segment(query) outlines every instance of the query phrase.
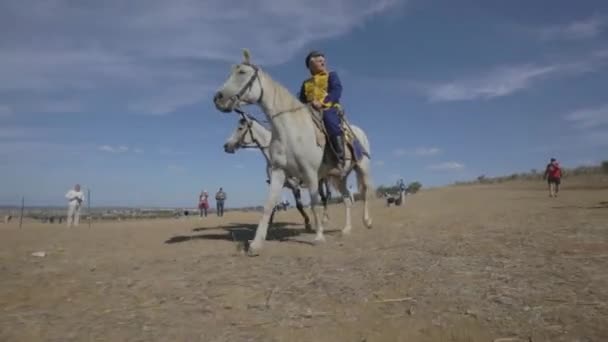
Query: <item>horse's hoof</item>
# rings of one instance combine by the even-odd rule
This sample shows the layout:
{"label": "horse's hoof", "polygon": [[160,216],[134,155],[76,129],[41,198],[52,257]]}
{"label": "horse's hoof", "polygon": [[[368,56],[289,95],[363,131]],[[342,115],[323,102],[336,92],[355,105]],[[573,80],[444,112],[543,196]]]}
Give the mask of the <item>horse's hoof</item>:
{"label": "horse's hoof", "polygon": [[322,219],[322,223],[325,224],[329,222],[329,217],[328,215],[324,215]]}
{"label": "horse's hoof", "polygon": [[325,243],[326,241],[325,237],[322,235],[317,235],[313,241],[314,246],[315,245],[319,245]]}
{"label": "horse's hoof", "polygon": [[370,219],[366,219],[365,221],[364,219],[364,225],[367,227],[365,228],[371,229],[372,227],[372,220]]}
{"label": "horse's hoof", "polygon": [[253,241],[248,244],[247,253],[247,255],[251,257],[256,256],[257,256],[261,253],[259,253],[262,247],[262,245],[261,243],[257,241]]}
{"label": "horse's hoof", "polygon": [[352,227],[347,227],[343,228],[341,232],[342,232],[342,235],[350,235],[352,230]]}

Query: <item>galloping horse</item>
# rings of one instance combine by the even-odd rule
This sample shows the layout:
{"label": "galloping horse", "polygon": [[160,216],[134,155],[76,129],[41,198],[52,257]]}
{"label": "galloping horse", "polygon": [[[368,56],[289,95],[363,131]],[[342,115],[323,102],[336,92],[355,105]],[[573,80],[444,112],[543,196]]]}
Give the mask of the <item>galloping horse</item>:
{"label": "galloping horse", "polygon": [[[235,153],[237,149],[246,148],[256,148],[260,150],[267,163],[267,173],[268,179],[270,179],[271,167],[269,151],[269,146],[271,139],[271,132],[254,117],[240,111],[241,116],[236,127],[224,144],[224,151],[227,153]],[[304,209],[301,199],[300,180],[294,177],[287,177],[284,186],[292,191],[296,203],[296,207],[304,219],[306,231],[311,231],[312,229],[309,218]],[[323,186],[319,189],[324,208],[324,222],[329,220],[327,212],[327,201],[329,194],[329,185],[324,181],[327,194],[323,191]],[[272,223],[272,215],[269,223]]]}
{"label": "galloping horse", "polygon": [[365,226],[371,229],[372,223],[369,213],[369,195],[368,191],[371,187],[369,145],[367,137],[361,129],[353,125],[348,128],[352,141],[346,151],[350,157],[345,160],[344,168],[346,172],[342,175],[337,169],[337,159],[329,152],[326,134],[320,139],[318,133],[323,130],[316,123],[314,115],[318,115],[308,106],[302,103],[283,86],[274,80],[257,66],[251,63],[249,51],[245,50],[243,62],[233,67],[227,80],[214,96],[213,100],[217,110],[228,113],[246,104],[258,104],[266,115],[271,127],[271,140],[269,146],[270,165],[271,165],[269,193],[262,217],[258,225],[255,236],[248,249],[249,255],[256,255],[261,249],[266,238],[269,219],[288,175],[293,176],[303,181],[310,193],[311,205],[316,231],[315,242],[325,242],[324,229],[317,208],[320,201],[320,180],[331,174],[337,174],[340,178],[338,189],[344,198],[346,222],[342,230],[343,234],[350,234],[352,227],[350,214],[352,205],[346,181],[349,173],[354,169],[357,175],[359,189],[364,201],[363,220]]}

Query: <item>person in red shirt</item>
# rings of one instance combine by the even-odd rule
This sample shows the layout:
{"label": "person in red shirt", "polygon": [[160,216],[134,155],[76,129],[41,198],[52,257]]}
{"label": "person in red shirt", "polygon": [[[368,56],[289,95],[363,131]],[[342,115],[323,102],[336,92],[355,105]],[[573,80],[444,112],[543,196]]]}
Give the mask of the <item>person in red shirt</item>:
{"label": "person in red shirt", "polygon": [[207,217],[207,211],[209,206],[208,199],[208,194],[206,191],[202,191],[199,197],[199,202],[198,207],[200,211],[199,218]]}
{"label": "person in red shirt", "polygon": [[550,162],[547,166],[544,174],[543,179],[546,179],[548,182],[550,197],[557,197],[557,196],[561,182],[562,172],[561,168],[559,164],[555,158],[551,158]]}

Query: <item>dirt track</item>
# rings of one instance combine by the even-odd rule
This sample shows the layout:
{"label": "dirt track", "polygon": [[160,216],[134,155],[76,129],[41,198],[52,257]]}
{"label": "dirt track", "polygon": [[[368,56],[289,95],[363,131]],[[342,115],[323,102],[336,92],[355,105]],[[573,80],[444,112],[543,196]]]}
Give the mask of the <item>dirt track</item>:
{"label": "dirt track", "polygon": [[[567,182],[560,198],[549,199],[542,183],[448,188],[427,191],[408,198],[404,207],[385,208],[380,201],[373,204],[374,229],[366,231],[361,222],[360,202],[353,212],[353,235],[344,238],[334,231],[324,246],[310,246],[313,235],[304,234],[297,211],[282,212],[275,217],[278,224],[260,257],[251,258],[240,255],[232,239],[248,238],[260,215],[252,213],[229,213],[221,220],[217,218],[97,224],[90,230],[86,225],[70,230],[61,225],[26,224],[21,231],[14,225],[0,225],[0,341],[366,341],[489,341],[503,337],[518,337],[525,341],[608,341],[608,190],[571,186]],[[332,206],[329,230],[340,229],[343,221],[342,205]],[[46,251],[45,258],[31,256],[35,251]]]}

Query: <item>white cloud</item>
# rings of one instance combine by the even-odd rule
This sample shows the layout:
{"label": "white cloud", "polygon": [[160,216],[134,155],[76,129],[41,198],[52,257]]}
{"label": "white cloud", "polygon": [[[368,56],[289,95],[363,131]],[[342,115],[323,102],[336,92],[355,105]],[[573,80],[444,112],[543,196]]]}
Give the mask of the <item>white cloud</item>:
{"label": "white cloud", "polygon": [[449,162],[445,162],[428,166],[428,169],[433,170],[441,171],[444,170],[461,170],[465,168],[465,165],[459,162],[456,162],[453,161]]}
{"label": "white cloud", "polygon": [[565,116],[564,119],[573,123],[577,128],[584,129],[589,129],[594,128],[605,125],[608,125],[608,103],[598,107],[581,109],[573,112]]}
{"label": "white cloud", "polygon": [[32,104],[26,104],[19,106],[24,110],[29,112],[44,113],[57,113],[61,114],[68,113],[77,113],[82,111],[82,107],[80,103],[75,101],[69,100],[41,100],[37,102]]}
{"label": "white cloud", "polygon": [[161,115],[168,114],[181,107],[194,104],[201,100],[201,95],[210,93],[213,89],[213,87],[199,85],[195,83],[190,85],[185,85],[176,88],[172,87],[163,91],[154,97],[141,99],[128,105],[128,109],[133,112],[154,115]]}
{"label": "white cloud", "polygon": [[528,87],[533,82],[556,71],[554,66],[543,66],[524,65],[518,66],[499,67],[484,74],[471,78],[453,81],[439,84],[427,87],[426,92],[430,102],[455,101],[482,99],[489,99],[497,97],[505,96]]}
{"label": "white cloud", "polygon": [[119,146],[115,147],[108,145],[103,145],[98,147],[99,150],[104,152],[115,153],[124,153],[129,151],[129,148],[126,146]]}
{"label": "white cloud", "polygon": [[537,64],[526,64],[507,66],[500,66],[474,76],[432,84],[413,83],[413,87],[424,94],[432,102],[465,101],[483,99],[491,99],[510,95],[528,88],[538,82],[552,78],[578,75],[594,71],[605,66],[608,56],[604,50],[594,52],[587,56],[564,62],[556,62],[543,65]]}
{"label": "white cloud", "polygon": [[409,155],[410,156],[431,156],[436,155],[441,153],[441,149],[440,149],[436,147],[416,147],[418,148],[407,149],[399,148],[394,150],[393,153],[395,156],[400,157]]}
{"label": "white cloud", "polygon": [[235,168],[239,169],[243,169],[246,167],[242,164],[237,164],[236,163]]}
{"label": "white cloud", "polygon": [[133,151],[135,153],[139,153],[137,154],[142,153],[144,152],[143,149],[139,148],[134,148]]}
{"label": "white cloud", "polygon": [[604,17],[593,16],[585,19],[572,22],[567,24],[548,27],[543,28],[537,31],[539,37],[543,40],[573,40],[588,39],[596,37],[600,34],[604,26],[606,26],[606,21]]}
{"label": "white cloud", "polygon": [[[0,6],[0,71],[3,81],[0,85],[0,100],[7,105],[23,105],[50,99],[57,100],[55,93],[68,93],[83,102],[76,106],[50,106],[51,111],[85,110],[95,102],[111,97],[114,105],[140,113],[163,114],[209,99],[211,90],[218,86],[228,71],[225,61],[239,62],[242,48],[249,47],[255,62],[264,65],[280,64],[291,59],[313,42],[342,35],[362,24],[371,16],[391,11],[407,0],[313,0],[304,2],[293,0],[253,0],[249,1],[217,0],[198,1],[188,0],[163,1],[159,0],[135,0],[129,1],[109,0],[101,2],[58,0],[44,2],[33,0],[3,0]],[[3,91],[18,95],[4,98]]]}

